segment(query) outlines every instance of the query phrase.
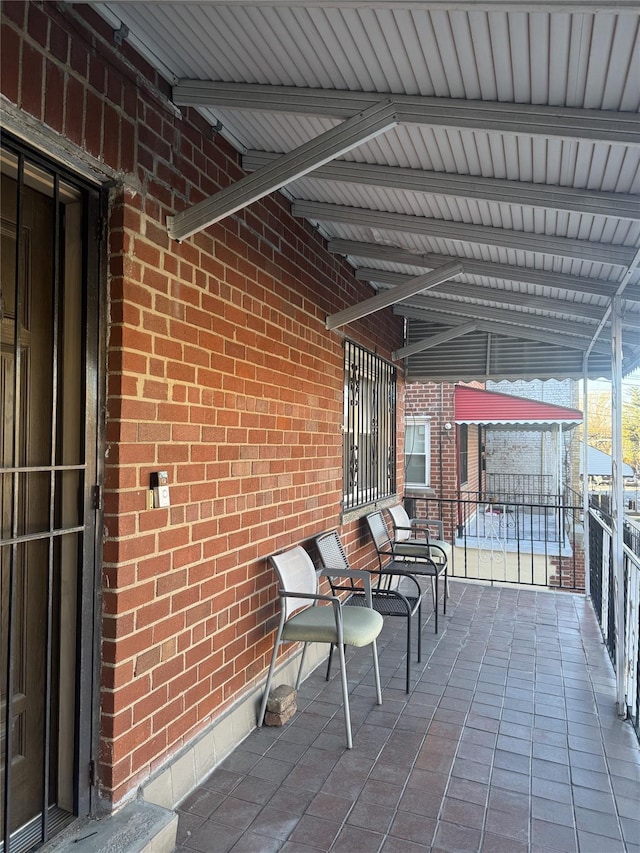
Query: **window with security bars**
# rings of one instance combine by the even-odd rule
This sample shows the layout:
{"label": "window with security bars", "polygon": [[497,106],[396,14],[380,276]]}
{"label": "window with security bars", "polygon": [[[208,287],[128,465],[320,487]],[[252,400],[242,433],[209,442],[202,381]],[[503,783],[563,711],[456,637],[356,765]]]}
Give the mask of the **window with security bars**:
{"label": "window with security bars", "polygon": [[345,341],[343,453],[344,491],[344,509],[351,509],[394,494],[396,489],[396,369],[392,364],[352,342]]}

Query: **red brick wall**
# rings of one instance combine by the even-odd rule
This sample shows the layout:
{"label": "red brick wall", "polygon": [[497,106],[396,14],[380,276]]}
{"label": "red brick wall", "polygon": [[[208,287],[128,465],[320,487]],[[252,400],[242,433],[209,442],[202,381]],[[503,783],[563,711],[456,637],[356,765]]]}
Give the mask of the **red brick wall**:
{"label": "red brick wall", "polygon": [[[436,500],[427,501],[426,516],[442,517],[445,522],[445,536],[451,540],[454,534],[458,511],[456,500],[458,493],[458,453],[459,431],[455,424],[454,383],[429,383],[413,382],[405,385],[405,415],[430,416],[431,458],[430,485]],[[479,450],[481,438],[480,428],[474,425],[468,425],[468,477],[466,482],[459,485],[464,490],[477,492],[480,474]],[[446,422],[453,426],[450,430],[445,429]],[[483,387],[478,383],[469,383],[477,387]]]}
{"label": "red brick wall", "polygon": [[[342,338],[324,329],[324,316],[371,295],[343,261],[327,254],[322,238],[306,223],[291,218],[285,198],[273,196],[178,245],[167,238],[165,218],[241,177],[237,153],[192,110],[178,115],[169,102],[169,88],[126,43],[119,50],[107,25],[88,8],[16,3],[4,3],[1,90],[18,107],[123,176],[112,197],[109,231],[109,326],[108,330],[101,759],[100,779],[104,796],[116,804],[264,674],[276,612],[274,579],[264,556],[339,523],[341,491]],[[359,342],[387,356],[402,343],[402,322],[387,310],[345,330]],[[168,509],[145,510],[151,471],[168,470],[172,506]],[[342,531],[357,566],[374,558],[358,524]]]}
{"label": "red brick wall", "polygon": [[445,423],[454,423],[453,383],[419,383],[413,382],[405,385],[405,415],[430,416],[431,458],[430,483],[432,491],[440,497],[449,498],[455,494],[456,461],[455,450],[455,430],[447,431],[443,428]]}

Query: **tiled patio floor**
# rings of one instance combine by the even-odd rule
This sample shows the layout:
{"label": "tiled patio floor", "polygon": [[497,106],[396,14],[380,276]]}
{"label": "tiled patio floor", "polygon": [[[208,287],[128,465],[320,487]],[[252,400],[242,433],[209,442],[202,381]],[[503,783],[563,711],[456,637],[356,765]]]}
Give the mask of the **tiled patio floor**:
{"label": "tiled patio floor", "polygon": [[336,666],[330,683],[325,681],[322,666],[300,688],[297,714],[286,727],[256,730],[180,807],[178,849],[217,853],[314,853],[414,853],[466,851],[501,853],[560,851],[587,853],[640,853],[640,749],[630,725],[615,718],[613,672],[589,603],[579,595],[499,588],[454,582],[439,635],[434,635],[432,617],[423,630],[423,661],[414,665],[411,694],[404,694],[404,620],[387,620],[379,645],[384,705],[375,706],[369,649],[357,651],[348,660],[354,734],[354,750],[346,750]]}

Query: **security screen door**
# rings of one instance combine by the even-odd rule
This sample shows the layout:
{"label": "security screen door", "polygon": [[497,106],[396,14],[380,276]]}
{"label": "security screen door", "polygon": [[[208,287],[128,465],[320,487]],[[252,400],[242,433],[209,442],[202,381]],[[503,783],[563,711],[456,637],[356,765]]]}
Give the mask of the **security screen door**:
{"label": "security screen door", "polygon": [[97,477],[97,296],[97,276],[98,194],[63,176],[59,171],[5,139],[2,144],[0,282],[0,567],[1,571],[0,732],[1,831],[0,850],[18,853],[46,840],[77,814],[88,810],[90,753],[92,741],[92,680],[93,616],[96,514],[93,504]]}

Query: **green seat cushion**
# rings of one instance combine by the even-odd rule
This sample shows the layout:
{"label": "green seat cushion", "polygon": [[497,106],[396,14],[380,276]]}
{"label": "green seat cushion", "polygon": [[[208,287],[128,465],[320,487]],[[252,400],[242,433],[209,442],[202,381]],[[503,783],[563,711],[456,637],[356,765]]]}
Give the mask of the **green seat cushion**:
{"label": "green seat cushion", "polygon": [[[296,614],[284,625],[283,640],[337,643],[337,638],[333,606],[314,606]],[[346,607],[342,609],[343,621],[343,639],[345,644],[359,647],[370,644],[379,634],[383,625],[383,619],[380,614],[366,607]]]}

